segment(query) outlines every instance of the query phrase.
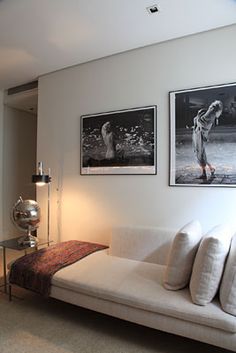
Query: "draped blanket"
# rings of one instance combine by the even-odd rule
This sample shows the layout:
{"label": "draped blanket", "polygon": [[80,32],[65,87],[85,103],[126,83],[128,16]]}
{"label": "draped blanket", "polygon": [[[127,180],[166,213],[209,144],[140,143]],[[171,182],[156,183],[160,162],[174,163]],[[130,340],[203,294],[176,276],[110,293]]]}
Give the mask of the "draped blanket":
{"label": "draped blanket", "polygon": [[47,247],[26,255],[16,260],[11,267],[9,277],[9,281],[11,284],[15,284],[26,289],[29,289],[46,297],[50,295],[51,281],[53,275],[58,271],[64,267],[70,265],[94,252],[104,249],[109,247],[104,245],[79,241],[72,240],[70,241],[62,242],[53,246]]}

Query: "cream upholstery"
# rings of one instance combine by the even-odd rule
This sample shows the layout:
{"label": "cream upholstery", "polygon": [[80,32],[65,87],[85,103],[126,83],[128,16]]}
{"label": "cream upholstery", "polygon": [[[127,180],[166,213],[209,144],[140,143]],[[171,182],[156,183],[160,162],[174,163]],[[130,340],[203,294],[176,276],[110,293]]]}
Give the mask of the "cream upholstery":
{"label": "cream upholstery", "polygon": [[221,305],[223,309],[224,310],[229,313],[236,316],[236,235],[235,235],[232,240],[230,251],[226,264],[220,289],[220,299]]}
{"label": "cream upholstery", "polygon": [[[236,334],[192,322],[174,318],[166,315],[132,307],[112,301],[102,299],[96,296],[92,296],[69,290],[64,288],[53,286],[51,297],[92,310],[119,318],[125,320],[153,328],[193,339],[231,350],[236,351],[235,344],[236,346]],[[214,347],[208,351],[214,353],[216,350]]]}
{"label": "cream upholstery", "polygon": [[163,283],[165,288],[171,290],[177,290],[186,287],[189,282],[196,253],[198,249],[202,236],[202,230],[199,221],[192,221],[183,227],[176,235],[172,243],[168,258],[167,264],[166,268],[164,272],[164,278]]}
{"label": "cream upholstery", "polygon": [[194,305],[191,300],[190,294],[188,288],[177,292],[166,291],[162,285],[162,279],[165,266],[120,258],[107,255],[105,251],[101,251],[91,255],[72,265],[64,268],[55,274],[53,278],[53,285],[104,299],[117,302],[125,305],[163,314],[187,321],[198,323],[202,325],[218,328],[230,332],[236,332],[236,320],[222,311],[218,303],[211,303],[205,308]]}
{"label": "cream upholstery", "polygon": [[[174,238],[176,232],[170,232],[157,229],[137,228],[123,228],[123,235],[121,228],[114,230],[112,237],[112,247],[109,251],[105,250],[92,254],[78,262],[59,271],[53,277],[51,292],[52,297],[133,322],[198,340],[231,350],[236,352],[236,324],[235,317],[223,311],[217,298],[205,306],[199,306],[192,303],[188,288],[177,291],[167,291],[162,284],[162,278],[168,252],[168,248]],[[165,233],[167,238],[162,238]],[[126,242],[130,245],[125,246]]]}
{"label": "cream upholstery", "polygon": [[220,225],[215,227],[205,235],[200,245],[194,262],[192,275],[190,282],[190,291],[193,302],[199,305],[205,305],[211,302],[218,290],[223,271],[226,258],[228,254],[233,234],[233,230],[229,226]]}
{"label": "cream upholstery", "polygon": [[114,228],[112,233],[110,246],[109,253],[112,256],[122,257],[135,260],[148,262],[162,264],[166,264],[168,254],[170,245],[176,232],[173,230],[169,230],[162,228],[158,228],[158,237],[157,234],[157,228],[147,227],[118,227]]}

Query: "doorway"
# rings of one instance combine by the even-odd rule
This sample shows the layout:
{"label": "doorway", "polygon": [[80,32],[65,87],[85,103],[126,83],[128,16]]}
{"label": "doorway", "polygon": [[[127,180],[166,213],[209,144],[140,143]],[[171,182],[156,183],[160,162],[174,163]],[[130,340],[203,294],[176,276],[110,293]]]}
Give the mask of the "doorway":
{"label": "doorway", "polygon": [[35,172],[36,164],[37,142],[37,120],[38,98],[38,87],[27,89],[24,84],[22,89],[16,87],[5,92],[4,103],[3,130],[3,238],[6,239],[19,235],[19,231],[16,229],[11,220],[11,214],[12,208],[20,195],[24,199],[36,200],[36,190],[35,185],[31,181],[31,177]]}

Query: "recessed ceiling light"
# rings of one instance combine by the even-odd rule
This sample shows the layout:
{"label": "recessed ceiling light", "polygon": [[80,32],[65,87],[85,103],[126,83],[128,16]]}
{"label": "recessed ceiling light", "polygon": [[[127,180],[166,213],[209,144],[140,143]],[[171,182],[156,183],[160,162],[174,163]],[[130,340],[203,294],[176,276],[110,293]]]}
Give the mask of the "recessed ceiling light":
{"label": "recessed ceiling light", "polygon": [[155,14],[159,12],[159,8],[158,8],[157,4],[155,4],[146,8],[149,14]]}

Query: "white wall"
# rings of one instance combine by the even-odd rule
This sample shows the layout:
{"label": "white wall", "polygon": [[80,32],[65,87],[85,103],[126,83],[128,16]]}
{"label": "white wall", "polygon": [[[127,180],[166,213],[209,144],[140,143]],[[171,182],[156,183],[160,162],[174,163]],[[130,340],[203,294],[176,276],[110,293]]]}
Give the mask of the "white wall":
{"label": "white wall", "polygon": [[19,235],[19,230],[11,223],[10,213],[14,204],[20,195],[25,199],[36,199],[35,185],[31,181],[31,175],[35,172],[36,160],[36,149],[37,127],[37,117],[32,114],[5,106],[4,112],[3,135],[3,206],[3,234],[5,239]]}
{"label": "white wall", "polygon": [[3,203],[2,193],[3,187],[2,181],[3,177],[3,117],[4,107],[3,103],[4,95],[3,91],[0,91],[0,241],[3,240],[3,232],[2,234],[3,224],[2,213],[3,207],[2,209]]}
{"label": "white wall", "polygon": [[[38,160],[43,160],[52,170],[53,182],[52,215],[52,236],[62,239],[78,238],[106,242],[111,226],[117,224],[156,225],[166,227],[178,228],[192,219],[200,219],[205,230],[222,221],[235,221],[236,205],[236,192],[235,188],[168,187],[169,161],[169,112],[168,91],[231,82],[236,81],[235,59],[236,55],[236,25],[226,28],[166,42],[113,56],[53,73],[40,78],[39,83],[38,148]],[[158,152],[158,175],[152,176],[80,176],[80,115],[93,113],[157,104],[158,108],[157,126]],[[39,200],[45,200],[45,192],[39,194]]]}

